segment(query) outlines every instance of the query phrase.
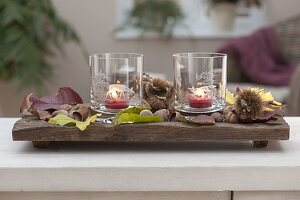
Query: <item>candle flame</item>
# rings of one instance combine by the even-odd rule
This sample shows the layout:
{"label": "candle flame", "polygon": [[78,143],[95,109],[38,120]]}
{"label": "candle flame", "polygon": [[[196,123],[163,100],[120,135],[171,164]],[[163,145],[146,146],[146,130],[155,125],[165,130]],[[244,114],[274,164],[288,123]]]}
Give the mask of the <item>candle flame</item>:
{"label": "candle flame", "polygon": [[194,88],[192,92],[195,94],[193,95],[200,97],[209,96],[209,95],[211,91],[209,87],[205,86],[204,87]]}
{"label": "candle flame", "polygon": [[116,99],[120,96],[117,94],[121,92],[115,88],[113,89],[110,91],[109,90],[111,98],[114,99]]}
{"label": "candle flame", "polygon": [[197,97],[212,97],[213,95],[213,93],[215,86],[213,85],[209,86],[205,86],[194,88],[195,87],[189,88],[188,88],[189,90],[192,94],[193,95]]}
{"label": "candle flame", "polygon": [[117,84],[113,84],[109,86],[109,91],[107,92],[106,97],[107,98],[114,100],[119,100],[117,99],[123,98],[124,94],[124,91],[122,85],[121,85],[119,80],[118,79]]}
{"label": "candle flame", "polygon": [[206,93],[206,91],[202,88],[196,88],[194,94],[197,96],[204,96]]}
{"label": "candle flame", "polygon": [[202,82],[197,82],[196,85],[202,87],[200,86],[206,85]]}

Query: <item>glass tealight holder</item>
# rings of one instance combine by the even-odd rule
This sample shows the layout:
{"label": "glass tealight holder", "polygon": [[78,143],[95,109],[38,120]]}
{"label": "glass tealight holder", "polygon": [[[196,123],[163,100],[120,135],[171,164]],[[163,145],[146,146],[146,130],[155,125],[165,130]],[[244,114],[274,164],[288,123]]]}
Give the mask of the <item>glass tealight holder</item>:
{"label": "glass tealight holder", "polygon": [[210,113],[224,109],[225,105],[225,100],[227,72],[227,55],[218,53],[206,53],[196,52],[194,53],[179,53],[173,55],[174,73],[175,99],[175,109],[180,112],[197,114],[198,113]]}
{"label": "glass tealight holder", "polygon": [[89,61],[91,72],[91,90],[90,95],[91,103],[91,107],[94,111],[107,114],[115,114],[121,110],[133,106],[138,106],[142,104],[142,85],[143,63],[143,55],[134,53],[101,53],[90,56]]}

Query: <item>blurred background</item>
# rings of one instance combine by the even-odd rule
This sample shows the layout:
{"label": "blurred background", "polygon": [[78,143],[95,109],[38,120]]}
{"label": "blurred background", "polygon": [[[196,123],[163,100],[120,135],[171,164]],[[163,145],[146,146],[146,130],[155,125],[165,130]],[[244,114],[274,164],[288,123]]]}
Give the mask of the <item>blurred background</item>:
{"label": "blurred background", "polygon": [[[172,54],[179,52],[221,52],[228,53],[228,73],[229,89],[239,84],[246,87],[250,85],[260,86],[270,90],[279,101],[288,103],[290,108],[289,115],[300,115],[300,75],[297,65],[300,61],[300,0],[264,0],[260,1],[242,0],[90,0],[83,1],[79,0],[23,0],[17,1],[1,0],[0,7],[0,117],[7,117],[20,116],[19,109],[22,98],[28,93],[33,92],[39,95],[55,93],[58,88],[64,86],[70,86],[80,94],[87,103],[89,101],[90,83],[88,60],[88,55],[103,52],[135,52],[144,54],[144,71],[162,76],[170,80],[173,80]],[[267,62],[271,68],[275,64],[292,70],[283,71],[278,82],[268,82],[256,80],[253,76],[253,72],[245,71],[244,61],[247,55],[240,55],[246,52],[230,44],[247,44],[248,38],[245,42],[240,38],[254,33],[263,27],[271,27],[276,36],[270,39],[267,34],[263,33],[256,38],[258,48],[266,43],[259,41],[267,39],[269,43],[278,42],[278,50],[285,61]],[[264,46],[263,52],[249,53],[253,57],[272,56],[272,51],[277,49]]]}

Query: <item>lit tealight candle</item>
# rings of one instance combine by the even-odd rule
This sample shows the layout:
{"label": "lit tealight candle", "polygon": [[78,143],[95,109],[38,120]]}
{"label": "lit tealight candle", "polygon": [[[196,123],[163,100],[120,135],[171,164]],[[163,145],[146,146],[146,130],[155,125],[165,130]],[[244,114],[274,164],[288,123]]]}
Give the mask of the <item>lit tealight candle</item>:
{"label": "lit tealight candle", "polygon": [[129,105],[129,100],[125,93],[127,87],[119,82],[118,80],[117,83],[118,84],[113,84],[109,85],[109,90],[106,95],[105,107],[109,109],[120,109],[127,108]]}
{"label": "lit tealight candle", "polygon": [[189,105],[190,107],[195,108],[208,108],[212,106],[212,98],[210,94],[210,90],[208,87],[204,86],[205,87],[193,88],[189,89],[191,90],[192,94],[190,94],[188,99]]}

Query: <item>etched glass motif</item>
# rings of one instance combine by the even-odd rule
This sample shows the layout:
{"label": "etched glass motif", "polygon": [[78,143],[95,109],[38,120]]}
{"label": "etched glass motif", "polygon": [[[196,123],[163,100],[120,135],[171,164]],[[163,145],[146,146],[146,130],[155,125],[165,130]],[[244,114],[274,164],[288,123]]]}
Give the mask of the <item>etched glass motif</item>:
{"label": "etched glass motif", "polygon": [[97,97],[97,99],[105,99],[106,93],[106,91],[108,91],[109,86],[111,79],[111,78],[107,76],[107,75],[103,73],[99,73],[93,78],[94,88],[94,93]]}
{"label": "etched glass motif", "polygon": [[207,72],[209,71],[203,71],[205,72],[201,72],[201,73],[196,75],[196,80],[198,85],[199,82],[199,84],[207,86],[215,84],[214,83],[214,77],[213,73]]}

